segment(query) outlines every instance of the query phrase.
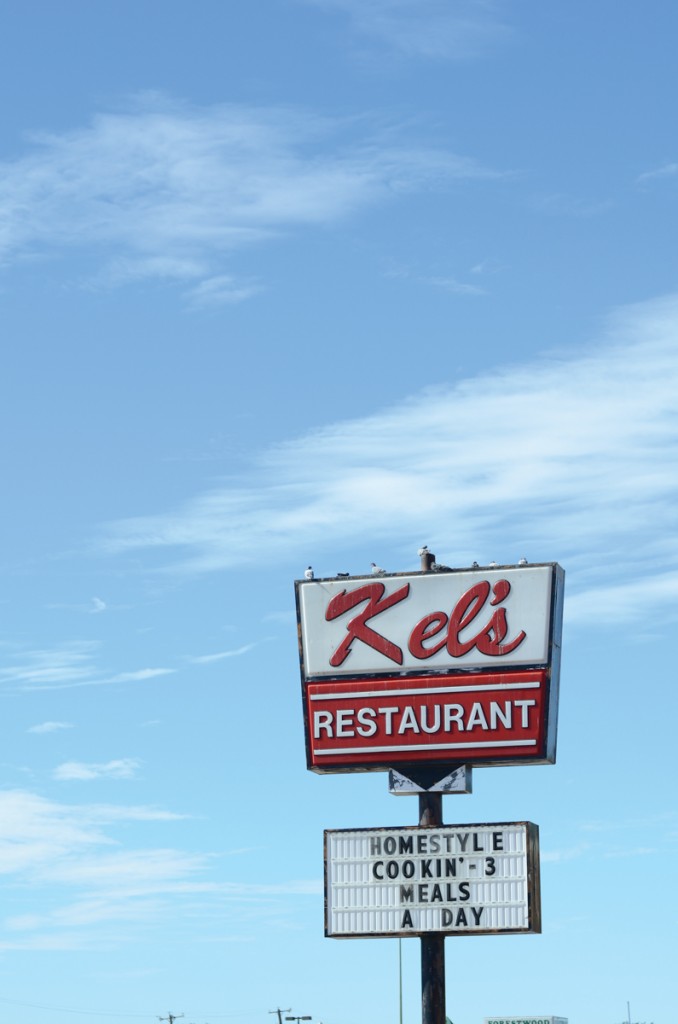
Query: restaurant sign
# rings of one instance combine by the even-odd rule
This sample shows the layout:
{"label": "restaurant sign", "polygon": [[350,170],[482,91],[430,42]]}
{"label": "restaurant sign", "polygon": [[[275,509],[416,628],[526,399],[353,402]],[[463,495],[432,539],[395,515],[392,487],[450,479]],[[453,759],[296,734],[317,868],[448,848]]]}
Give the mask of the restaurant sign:
{"label": "restaurant sign", "polygon": [[555,563],[534,565],[299,581],[296,588],[302,685],[308,768],[318,772],[373,770],[447,763],[494,764],[554,763],[555,757],[564,571]]}
{"label": "restaurant sign", "polygon": [[338,938],[395,936],[400,937],[439,933],[446,936],[535,933],[541,932],[539,877],[538,827],[528,821],[508,823],[325,831],[325,935]]}

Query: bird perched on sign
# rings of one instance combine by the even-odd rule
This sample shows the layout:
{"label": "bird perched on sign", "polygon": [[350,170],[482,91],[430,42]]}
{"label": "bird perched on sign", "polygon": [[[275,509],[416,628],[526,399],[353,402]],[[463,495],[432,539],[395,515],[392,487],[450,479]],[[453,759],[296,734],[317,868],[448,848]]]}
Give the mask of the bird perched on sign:
{"label": "bird perched on sign", "polygon": [[314,572],[311,566],[309,565],[304,572],[304,576],[306,580],[314,580]]}
{"label": "bird perched on sign", "polygon": [[346,572],[337,572],[336,574],[337,578],[348,578],[350,577],[350,573]]}
{"label": "bird perched on sign", "polygon": [[377,564],[371,561],[371,575],[385,575],[385,570],[377,565]]}
{"label": "bird perched on sign", "polygon": [[518,563],[519,565],[523,566],[528,564],[528,560],[523,556],[524,557],[521,557]]}
{"label": "bird perched on sign", "polygon": [[418,549],[417,553],[420,558],[424,556],[428,553],[429,550],[427,545],[424,545]]}

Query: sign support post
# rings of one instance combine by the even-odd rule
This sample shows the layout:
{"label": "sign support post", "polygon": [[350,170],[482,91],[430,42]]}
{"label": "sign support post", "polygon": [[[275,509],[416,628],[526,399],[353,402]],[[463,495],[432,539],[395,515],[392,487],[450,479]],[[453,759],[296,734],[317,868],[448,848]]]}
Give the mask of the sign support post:
{"label": "sign support post", "polygon": [[[439,933],[421,936],[422,1024],[445,1024],[446,1013],[445,1004],[445,976],[444,935]],[[419,827],[442,826],[442,794],[426,792],[419,795]]]}

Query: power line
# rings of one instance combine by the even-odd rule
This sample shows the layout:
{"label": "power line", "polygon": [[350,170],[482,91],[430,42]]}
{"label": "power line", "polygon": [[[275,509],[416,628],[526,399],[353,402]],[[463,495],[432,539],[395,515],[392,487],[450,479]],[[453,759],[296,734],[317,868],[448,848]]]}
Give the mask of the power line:
{"label": "power line", "polygon": [[[128,1019],[146,1019],[155,1015],[149,1010],[135,1012],[88,1009],[83,1009],[34,1003],[22,1000],[16,1000],[0,995],[0,1003],[16,1006],[42,1010],[52,1013],[62,1013],[76,1015],[87,1015],[91,1017],[112,1017]],[[226,1020],[231,1019],[248,1017],[253,1019],[265,1011],[260,1008],[255,1009],[249,1009],[234,1013],[224,1013],[220,1011],[207,1010],[191,1011],[193,1015],[202,1015]],[[167,1020],[168,1018],[158,1018],[158,1020]],[[176,1019],[176,1015],[171,1015]]]}

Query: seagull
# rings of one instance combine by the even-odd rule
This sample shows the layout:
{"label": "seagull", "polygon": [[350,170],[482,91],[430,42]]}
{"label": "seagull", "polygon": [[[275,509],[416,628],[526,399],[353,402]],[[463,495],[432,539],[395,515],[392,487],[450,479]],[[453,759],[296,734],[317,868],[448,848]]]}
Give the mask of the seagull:
{"label": "seagull", "polygon": [[385,570],[377,565],[377,564],[371,561],[371,575],[385,575]]}
{"label": "seagull", "polygon": [[528,564],[528,560],[523,556],[524,557],[521,557],[518,564],[522,566],[524,566]]}
{"label": "seagull", "polygon": [[420,558],[424,556],[428,553],[429,550],[427,545],[424,545],[418,549],[417,553]]}
{"label": "seagull", "polygon": [[314,579],[314,572],[310,564],[304,572],[305,579],[310,581]]}
{"label": "seagull", "polygon": [[479,568],[480,567],[478,562],[477,561],[473,561],[471,567],[475,569]]}
{"label": "seagull", "polygon": [[494,561],[491,561],[493,562],[490,562],[488,567],[491,568],[497,568],[499,564]]}

